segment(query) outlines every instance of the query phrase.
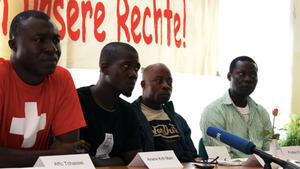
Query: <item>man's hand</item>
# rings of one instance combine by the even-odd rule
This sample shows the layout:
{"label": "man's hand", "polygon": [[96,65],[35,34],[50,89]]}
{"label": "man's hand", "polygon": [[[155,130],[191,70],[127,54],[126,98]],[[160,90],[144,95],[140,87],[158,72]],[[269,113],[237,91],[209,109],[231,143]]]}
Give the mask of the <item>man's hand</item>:
{"label": "man's hand", "polygon": [[55,155],[72,154],[85,153],[89,151],[89,149],[90,145],[86,142],[83,140],[81,140],[73,142],[65,142],[57,140],[52,144],[52,145],[49,150],[29,150],[23,151],[25,150],[14,149],[3,147],[0,146],[0,168],[14,167],[30,167],[34,165],[39,156],[51,155]]}
{"label": "man's hand", "polygon": [[202,160],[203,159],[199,157],[195,157],[197,158],[194,158],[194,162],[201,162]]}
{"label": "man's hand", "polygon": [[61,152],[63,154],[71,154],[84,153],[88,153],[89,151],[90,146],[86,141],[82,140],[77,141],[72,143],[67,143],[56,140],[51,146],[50,149],[57,150]]}

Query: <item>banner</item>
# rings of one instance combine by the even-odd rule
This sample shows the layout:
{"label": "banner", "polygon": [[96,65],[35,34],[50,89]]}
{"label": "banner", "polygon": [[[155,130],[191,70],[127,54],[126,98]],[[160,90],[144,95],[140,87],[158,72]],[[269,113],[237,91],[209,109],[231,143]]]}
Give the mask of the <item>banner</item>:
{"label": "banner", "polygon": [[65,67],[72,68],[89,68],[98,69],[99,58],[102,47],[106,44],[113,41],[120,41],[128,43],[135,47],[139,54],[142,67],[159,62],[165,63],[172,71],[199,74],[208,74],[215,75],[217,71],[218,39],[218,0],[0,0],[0,20],[1,24],[0,37],[0,51],[1,57],[10,58],[10,52],[8,44],[9,25],[15,15],[22,11],[32,9],[39,10],[47,13],[58,27],[61,37],[61,41],[62,55],[59,64]]}

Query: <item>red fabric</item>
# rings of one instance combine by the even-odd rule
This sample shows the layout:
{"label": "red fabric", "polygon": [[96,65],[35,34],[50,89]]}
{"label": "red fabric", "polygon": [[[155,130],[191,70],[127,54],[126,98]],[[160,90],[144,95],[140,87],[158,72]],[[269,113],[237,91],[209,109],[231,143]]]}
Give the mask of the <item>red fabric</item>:
{"label": "red fabric", "polygon": [[19,149],[23,149],[21,147],[24,135],[10,134],[10,129],[13,117],[18,118],[25,118],[25,102],[36,102],[37,104],[38,116],[42,113],[46,113],[46,124],[45,129],[38,132],[35,144],[30,148],[25,149],[38,150],[48,149],[49,133],[52,129],[53,136],[57,136],[82,127],[86,125],[80,104],[72,78],[69,72],[65,69],[59,66],[58,65],[54,73],[45,77],[44,81],[40,84],[35,86],[29,85],[23,82],[16,73],[12,66],[11,62],[0,58],[0,146]]}

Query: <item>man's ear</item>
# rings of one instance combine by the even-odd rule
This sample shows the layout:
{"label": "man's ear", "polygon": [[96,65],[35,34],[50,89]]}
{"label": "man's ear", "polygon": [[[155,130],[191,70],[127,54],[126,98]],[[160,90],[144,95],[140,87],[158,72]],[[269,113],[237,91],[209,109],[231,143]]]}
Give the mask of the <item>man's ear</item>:
{"label": "man's ear", "polygon": [[109,73],[108,72],[108,67],[110,66],[106,63],[102,63],[100,66],[101,71],[100,69],[100,71],[105,74]]}
{"label": "man's ear", "polygon": [[17,49],[16,43],[15,39],[11,39],[8,41],[9,47],[12,49],[10,50],[16,51]]}
{"label": "man's ear", "polygon": [[142,80],[140,84],[143,89],[144,89],[145,85],[145,80]]}
{"label": "man's ear", "polygon": [[230,82],[231,80],[231,76],[232,78],[231,74],[232,75],[230,72],[227,74],[227,78]]}

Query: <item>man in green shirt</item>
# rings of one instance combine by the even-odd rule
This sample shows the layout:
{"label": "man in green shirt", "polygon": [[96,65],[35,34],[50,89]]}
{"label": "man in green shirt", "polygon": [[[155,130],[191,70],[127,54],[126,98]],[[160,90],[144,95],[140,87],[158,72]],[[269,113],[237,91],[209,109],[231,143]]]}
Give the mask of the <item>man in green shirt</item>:
{"label": "man in green shirt", "polygon": [[255,143],[258,149],[267,150],[269,149],[268,142],[260,134],[265,130],[271,131],[272,128],[268,112],[260,105],[250,98],[249,96],[255,89],[257,82],[257,66],[254,60],[246,56],[241,56],[236,58],[231,62],[229,72],[226,76],[230,82],[230,87],[223,97],[216,100],[207,106],[202,113],[200,122],[200,126],[203,136],[204,145],[209,146],[226,146],[232,159],[233,158],[238,158],[247,157],[247,155],[237,150],[222,143],[206,134],[206,131],[209,126],[214,126],[225,130],[229,132],[242,137]]}

